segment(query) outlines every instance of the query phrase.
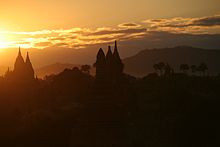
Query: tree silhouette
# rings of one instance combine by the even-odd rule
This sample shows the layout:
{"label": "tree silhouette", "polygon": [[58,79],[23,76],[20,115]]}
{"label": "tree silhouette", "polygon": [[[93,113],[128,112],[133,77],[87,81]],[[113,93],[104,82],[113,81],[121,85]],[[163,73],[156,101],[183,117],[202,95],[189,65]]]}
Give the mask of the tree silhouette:
{"label": "tree silhouette", "polygon": [[192,74],[195,73],[196,73],[197,69],[197,66],[196,65],[192,65],[190,66]]}
{"label": "tree silhouette", "polygon": [[159,67],[158,64],[154,64],[153,67],[157,73],[159,71]]}
{"label": "tree silhouette", "polygon": [[164,75],[167,76],[171,75],[172,71],[172,68],[171,67],[167,62],[164,68]]}
{"label": "tree silhouette", "polygon": [[187,72],[189,69],[189,65],[187,64],[181,64],[180,67],[180,71],[184,72],[182,73],[187,73]]}
{"label": "tree silhouette", "polygon": [[160,62],[158,63],[159,69],[161,72],[162,73],[164,69],[165,65],[163,62]]}
{"label": "tree silhouette", "polygon": [[82,65],[81,67],[81,71],[88,74],[90,73],[91,67],[90,65]]}
{"label": "tree silhouette", "polygon": [[159,70],[160,76],[162,76],[165,69],[165,64],[162,62],[157,63],[159,64],[154,64],[153,66],[157,73]]}
{"label": "tree silhouette", "polygon": [[203,77],[208,69],[207,65],[204,63],[202,63],[197,67],[197,71],[200,72],[200,75],[203,74]]}

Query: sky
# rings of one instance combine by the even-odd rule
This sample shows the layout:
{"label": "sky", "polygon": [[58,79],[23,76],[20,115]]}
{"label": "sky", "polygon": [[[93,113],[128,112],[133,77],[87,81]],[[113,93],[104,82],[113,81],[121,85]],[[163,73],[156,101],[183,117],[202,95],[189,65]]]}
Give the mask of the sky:
{"label": "sky", "polygon": [[[2,62],[0,60],[0,65],[5,64],[9,64],[11,49],[20,47],[26,49],[34,50],[38,49],[42,52],[49,52],[54,55],[61,51],[68,49],[73,50],[84,50],[90,53],[89,49],[98,48],[111,43],[115,40],[121,41],[122,57],[129,56],[143,49],[147,48],[162,47],[180,45],[189,45],[207,48],[220,48],[219,42],[220,26],[220,0],[130,0],[64,0],[60,1],[50,0],[0,0],[0,55]],[[90,57],[95,51],[85,57],[65,62],[74,62],[83,63],[91,61]],[[44,64],[37,64],[39,66]]]}
{"label": "sky", "polygon": [[151,0],[105,0],[64,0],[60,1],[50,0],[4,0],[0,0],[0,17],[1,23],[0,27],[4,29],[16,31],[33,31],[45,29],[57,29],[61,28],[68,29],[74,27],[98,27],[115,26],[115,25],[130,21],[139,22],[145,19],[161,18],[180,17],[197,17],[208,16],[213,15],[220,12],[220,0]]}

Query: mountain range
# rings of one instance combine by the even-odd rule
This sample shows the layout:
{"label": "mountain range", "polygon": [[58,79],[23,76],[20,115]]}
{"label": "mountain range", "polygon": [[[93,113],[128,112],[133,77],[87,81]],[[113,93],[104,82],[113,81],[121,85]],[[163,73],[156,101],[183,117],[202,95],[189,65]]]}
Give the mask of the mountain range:
{"label": "mountain range", "polygon": [[[201,63],[206,63],[208,67],[208,71],[211,75],[220,73],[220,50],[216,49],[203,49],[194,47],[186,46],[176,46],[178,47],[163,48],[147,49],[140,51],[134,55],[123,59],[123,62],[125,66],[124,69],[125,73],[138,77],[142,77],[150,73],[155,71],[153,67],[153,65],[160,62],[169,63],[173,69],[177,72],[179,72],[179,70],[180,64],[197,65]],[[81,68],[79,67],[83,64],[74,64],[70,59],[70,62],[63,62],[65,63],[59,62],[55,62],[53,63],[49,62],[49,64],[45,66],[45,65],[35,68],[35,72],[37,76],[41,78],[45,76],[45,75],[56,74],[62,71],[66,68],[71,68],[76,67]],[[2,76],[8,68],[4,66],[0,67],[0,72]],[[94,53],[91,62],[91,68],[94,61],[95,57]],[[93,68],[92,67],[91,74],[95,75],[95,69]],[[78,53],[73,57],[77,58]],[[32,59],[35,60],[36,56]],[[36,57],[40,58],[40,56]],[[33,63],[35,63],[34,60]]]}
{"label": "mountain range", "polygon": [[177,72],[179,72],[180,63],[181,64],[188,64],[189,66],[194,65],[198,65],[202,63],[208,64],[207,65],[209,74],[216,74],[220,73],[220,50],[216,49],[204,49],[187,46],[176,46],[178,47],[168,48],[152,49],[148,49],[141,51],[135,55],[124,59],[123,61],[125,65],[125,72],[138,77],[144,76],[154,71],[153,65],[159,62],[162,62],[170,64],[173,69]]}

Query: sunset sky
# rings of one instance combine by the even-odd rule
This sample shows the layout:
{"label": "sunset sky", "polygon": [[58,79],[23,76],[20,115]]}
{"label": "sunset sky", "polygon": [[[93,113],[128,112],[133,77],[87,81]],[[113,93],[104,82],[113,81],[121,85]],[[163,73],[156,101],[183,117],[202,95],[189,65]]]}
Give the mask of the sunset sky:
{"label": "sunset sky", "polygon": [[[219,42],[220,26],[220,0],[132,0],[113,0],[109,1],[105,0],[64,0],[60,1],[50,0],[0,0],[0,56],[4,58],[1,64],[9,64],[8,59],[6,62],[5,52],[9,52],[10,48],[18,48],[18,46],[29,49],[29,48],[46,49],[50,48],[87,49],[94,47],[98,48],[104,44],[110,44],[116,39],[121,41],[122,48],[128,50],[121,56],[128,56],[142,49],[157,47],[181,45],[191,45],[209,48],[218,48],[217,42]],[[87,62],[91,60],[77,60],[77,62]],[[172,38],[177,40],[174,44]],[[130,52],[131,49],[138,49]],[[168,36],[172,39],[167,40]],[[194,42],[199,40],[201,43]]]}

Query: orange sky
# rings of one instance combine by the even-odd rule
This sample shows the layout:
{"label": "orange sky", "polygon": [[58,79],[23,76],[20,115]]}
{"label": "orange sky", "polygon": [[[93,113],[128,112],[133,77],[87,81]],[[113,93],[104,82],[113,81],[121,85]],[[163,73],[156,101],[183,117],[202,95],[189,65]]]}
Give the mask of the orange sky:
{"label": "orange sky", "polygon": [[[148,28],[149,24],[143,23],[147,20],[164,18],[169,19],[180,17],[183,18],[199,18],[219,14],[220,10],[220,0],[166,0],[113,0],[109,1],[105,0],[64,0],[60,1],[48,0],[0,0],[0,48],[7,48],[21,46],[24,48],[36,47],[43,48],[53,44],[59,43],[62,41],[55,41],[56,38],[61,36],[63,37],[67,34],[73,31],[75,36],[80,34],[82,38],[88,38],[88,35],[84,36],[78,32],[80,31],[88,33],[95,32],[101,29],[117,29],[118,25],[125,23],[136,23],[141,28]],[[69,42],[73,42],[70,38],[69,40],[64,42],[67,43],[71,46],[77,46],[86,42],[81,39],[76,40],[71,45]],[[97,39],[92,42],[98,42],[99,37],[90,36],[89,39]],[[117,35],[111,36],[109,37],[117,37]],[[55,39],[52,41],[49,39]],[[91,44],[88,41],[87,44]]]}
{"label": "orange sky", "polygon": [[220,0],[134,0],[110,0],[112,1],[104,0],[61,0],[63,1],[48,0],[0,0],[0,30],[23,31],[35,31],[45,29],[61,29],[59,28],[67,29],[75,27],[99,27],[114,26],[126,22],[139,22],[145,19],[159,18],[182,17],[199,17],[213,15],[220,12]]}
{"label": "orange sky", "polygon": [[[88,48],[95,45],[97,47],[103,44],[111,44],[115,39],[126,42],[134,48],[141,48],[134,43],[134,40],[148,39],[151,43],[162,39],[154,39],[155,32],[165,32],[179,34],[220,34],[220,0],[134,0],[113,0],[109,1],[105,0],[64,0],[60,1],[50,0],[0,0],[0,55],[3,60],[7,58],[3,52],[9,52],[9,48],[18,48],[19,45],[23,48],[36,48],[40,49],[51,48],[66,48],[79,49]],[[0,61],[7,65],[8,62]]]}

